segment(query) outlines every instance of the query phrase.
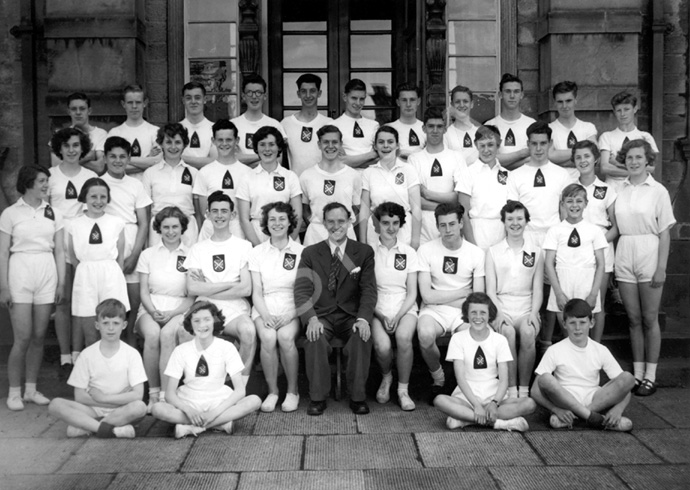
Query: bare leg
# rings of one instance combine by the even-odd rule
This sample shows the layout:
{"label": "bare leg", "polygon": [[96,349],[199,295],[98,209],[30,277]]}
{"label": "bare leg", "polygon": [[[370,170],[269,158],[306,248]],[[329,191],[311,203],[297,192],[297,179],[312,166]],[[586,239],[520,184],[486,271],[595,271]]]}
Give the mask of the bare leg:
{"label": "bare leg", "polygon": [[146,313],[141,316],[137,322],[137,328],[144,338],[143,360],[145,369],[149,384],[149,388],[161,388],[159,373],[160,341],[161,329],[158,323],[152,318],[150,314]]}
{"label": "bare leg", "polygon": [[240,345],[239,352],[245,367],[242,373],[243,377],[249,377],[252,367],[256,349],[256,330],[254,324],[247,315],[241,315],[231,321],[225,326],[224,333],[233,337],[238,340]]}
{"label": "bare leg", "polygon": [[93,344],[99,340],[100,336],[98,331],[95,327],[96,316],[92,316],[90,317],[73,317],[73,324],[78,326],[83,334],[84,341],[87,347]]}
{"label": "bare leg", "polygon": [[436,339],[443,334],[443,329],[439,323],[431,317],[427,315],[423,315],[419,319],[417,332],[422,356],[430,371],[436,371],[441,367],[440,360],[440,352],[436,344]]}
{"label": "bare leg", "polygon": [[633,362],[644,362],[645,358],[645,342],[642,324],[642,317],[640,295],[638,284],[621,282],[619,280],[619,288],[629,321],[630,336],[633,356]]}
{"label": "bare leg", "polygon": [[513,358],[513,361],[508,362],[508,371],[509,369],[508,384],[509,387],[516,387],[518,380],[518,359],[516,341],[516,331],[513,325],[503,324],[499,333],[507,339],[510,351]]}
{"label": "bare leg", "polygon": [[54,398],[49,405],[49,410],[51,414],[64,421],[69,425],[89,431],[93,433],[97,432],[99,426],[102,421],[117,427],[129,424],[143,418],[146,414],[146,405],[141,401],[131,402],[114,410],[100,421],[97,418],[96,412],[92,408],[77,402],[61,398]]}
{"label": "bare leg", "polygon": [[414,315],[409,314],[404,316],[400,321],[397,329],[395,333],[397,346],[397,358],[398,380],[401,383],[408,383],[413,363],[413,339],[416,331],[417,319]]}
{"label": "bare leg", "polygon": [[595,324],[590,333],[591,338],[597,342],[600,342],[604,332],[606,315],[605,308],[605,301],[611,274],[612,273],[605,273],[600,287],[600,291],[601,311],[595,314],[594,315]]}
{"label": "bare leg", "polygon": [[44,341],[49,322],[53,304],[46,304],[42,305],[33,305],[33,323],[31,340],[26,355],[26,383],[36,383],[43,359]]}
{"label": "bare leg", "polygon": [[392,362],[392,346],[390,338],[379,318],[374,318],[372,322],[371,334],[376,358],[383,374],[387,374],[391,372]]}
{"label": "bare leg", "polygon": [[661,343],[660,327],[658,319],[659,309],[663,288],[652,288],[650,283],[640,283],[638,286],[641,305],[642,318],[644,327],[645,345],[645,361],[649,363],[658,363]]}
{"label": "bare leg", "polygon": [[65,293],[61,304],[56,305],[56,310],[54,322],[61,355],[70,355],[72,327],[71,320],[71,296],[73,281],[72,268],[70,264],[66,264],[65,275]]}
{"label": "bare leg", "polygon": [[240,419],[258,410],[261,404],[261,401],[257,395],[248,395],[240,400],[234,405],[226,410],[215,419],[209,426],[210,428],[222,426],[228,422]]}
{"label": "bare leg", "polygon": [[130,305],[130,309],[128,313],[128,322],[126,330],[126,337],[124,340],[131,346],[136,348],[136,336],[134,332],[134,327],[140,303],[140,286],[139,281],[135,283],[127,283],[127,292]]}
{"label": "bare leg", "polygon": [[295,319],[277,331],[277,337],[280,350],[280,357],[287,380],[287,392],[298,396],[298,378],[299,356],[295,343],[295,340],[299,333],[299,320]]}
{"label": "bare leg", "polygon": [[279,395],[277,380],[278,372],[278,364],[277,333],[274,329],[266,327],[262,319],[259,317],[255,319],[256,331],[261,344],[260,353],[261,363],[268,388],[269,394]]}
{"label": "bare leg", "polygon": [[591,410],[580,403],[573,395],[560,385],[552,374],[543,374],[539,376],[535,385],[538,385],[540,394],[548,399],[554,406],[570,411],[583,420],[587,420],[591,414]]}
{"label": "bare leg", "polygon": [[536,348],[535,346],[537,331],[529,322],[529,317],[523,317],[518,321],[517,328],[517,333],[520,345],[519,352],[517,359],[517,366],[519,386],[529,386],[529,382],[533,371],[536,353]]}
{"label": "bare leg", "polygon": [[12,389],[21,387],[22,377],[26,364],[26,358],[32,338],[33,322],[32,313],[33,305],[28,303],[14,303],[10,309],[10,317],[13,334],[13,344],[8,359],[8,371],[9,385]]}

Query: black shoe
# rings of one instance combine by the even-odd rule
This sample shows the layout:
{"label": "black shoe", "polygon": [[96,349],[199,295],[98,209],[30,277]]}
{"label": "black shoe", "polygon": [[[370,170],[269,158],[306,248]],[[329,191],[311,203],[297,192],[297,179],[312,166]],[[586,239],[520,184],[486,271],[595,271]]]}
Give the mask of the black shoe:
{"label": "black shoe", "polygon": [[321,416],[327,407],[327,403],[325,400],[319,401],[315,401],[311,400],[309,406],[307,410],[307,414],[313,416]]}
{"label": "black shoe", "polygon": [[349,406],[353,413],[357,415],[364,415],[369,413],[370,411],[366,401],[358,401],[350,400]]}
{"label": "black shoe", "polygon": [[445,386],[433,385],[431,387],[431,391],[429,401],[429,405],[434,405],[434,399],[439,395],[444,394],[444,392]]}

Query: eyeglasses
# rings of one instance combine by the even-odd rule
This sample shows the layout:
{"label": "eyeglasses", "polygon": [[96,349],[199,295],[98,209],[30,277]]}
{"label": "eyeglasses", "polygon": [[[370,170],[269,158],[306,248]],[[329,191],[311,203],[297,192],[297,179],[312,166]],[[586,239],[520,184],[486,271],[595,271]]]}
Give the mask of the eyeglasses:
{"label": "eyeglasses", "polygon": [[255,91],[245,91],[244,94],[248,97],[260,97],[264,95],[266,93],[265,92],[257,90]]}

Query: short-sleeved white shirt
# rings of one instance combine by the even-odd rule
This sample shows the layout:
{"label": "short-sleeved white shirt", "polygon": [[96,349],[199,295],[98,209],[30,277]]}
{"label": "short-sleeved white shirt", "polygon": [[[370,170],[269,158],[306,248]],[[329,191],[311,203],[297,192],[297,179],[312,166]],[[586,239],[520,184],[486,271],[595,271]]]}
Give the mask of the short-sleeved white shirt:
{"label": "short-sleeved white shirt", "polygon": [[411,155],[408,159],[408,163],[412,165],[418,173],[420,184],[425,186],[429,190],[437,192],[453,192],[458,182],[468,179],[467,168],[464,158],[460,152],[444,148],[442,152],[430,154],[426,149]]}
{"label": "short-sleeved white shirt", "polygon": [[[213,143],[212,144],[213,133],[212,129],[213,123],[205,117],[199,123],[193,124],[186,118],[179,122],[187,129],[190,142],[188,146],[184,150],[182,154],[182,158],[189,157],[208,157]],[[194,136],[196,133],[196,139]]]}
{"label": "short-sleeved white shirt", "polygon": [[[557,225],[560,219],[559,206],[562,190],[572,181],[566,170],[550,162],[539,167],[524,165],[511,172],[508,177],[508,199],[520,201],[528,210],[531,218],[526,229],[545,233],[548,228]],[[540,169],[546,184],[541,187],[535,187],[535,178]]]}
{"label": "short-sleeved white shirt", "polygon": [[295,173],[279,165],[273,171],[269,172],[264,169],[261,164],[255,168],[250,170],[250,178],[241,181],[237,189],[236,198],[250,203],[250,219],[260,219],[263,206],[270,203],[279,201],[289,203],[291,199],[302,194],[302,190],[300,186],[299,179]]}
{"label": "short-sleeved white shirt", "polygon": [[[194,398],[194,394],[198,394],[198,398],[204,399],[206,394],[215,392],[225,385],[226,376],[232,377],[240,373],[245,367],[238,352],[233,344],[220,338],[213,338],[212,343],[204,350],[198,350],[195,339],[175,347],[165,370],[165,375],[175,379],[181,379],[184,374],[185,397]],[[208,376],[196,376],[197,367],[202,355],[208,367]]]}
{"label": "short-sleeved white shirt", "polygon": [[52,253],[55,245],[55,233],[63,228],[62,215],[59,210],[53,208],[43,200],[37,209],[27,204],[21,196],[14,204],[6,208],[0,216],[0,230],[11,237],[10,253]]}
{"label": "short-sleeved white shirt", "polygon": [[407,280],[408,274],[419,271],[419,263],[416,250],[408,245],[398,240],[395,246],[390,249],[383,245],[379,240],[374,250],[375,254],[375,273],[378,293],[383,295],[390,294],[402,294],[407,292]]}
{"label": "short-sleeved white shirt", "polygon": [[657,235],[676,223],[669,194],[666,188],[649,174],[647,178],[641,185],[632,185],[627,177],[623,182],[623,185],[618,194],[615,206],[616,221],[621,235],[643,235],[650,234]]}
{"label": "short-sleeved white shirt", "polygon": [[597,130],[594,124],[577,119],[572,128],[567,128],[557,119],[548,124],[552,131],[552,138],[553,148],[557,150],[566,150],[571,149],[575,142],[584,141],[597,136]]}
{"label": "short-sleeved white shirt", "polygon": [[[608,229],[611,225],[608,214],[609,207],[613,205],[617,198],[617,194],[614,188],[603,182],[597,176],[589,186],[584,186],[587,192],[588,203],[583,213],[583,218],[588,221],[604,229]],[[582,184],[578,181],[577,183]]]}
{"label": "short-sleeved white shirt", "polygon": [[616,156],[622,147],[626,139],[630,141],[637,139],[642,139],[648,142],[655,153],[659,151],[653,136],[649,132],[642,131],[635,127],[634,129],[628,132],[623,132],[619,127],[611,131],[603,132],[600,137],[598,145],[600,151],[608,151],[614,156]]}
{"label": "short-sleeved white shirt", "polygon": [[399,134],[399,148],[402,150],[410,150],[414,152],[420,151],[422,149],[426,146],[426,134],[423,129],[424,125],[422,121],[417,120],[412,124],[407,124],[398,119],[398,120],[385,124],[397,130]]}
{"label": "short-sleeved white shirt", "polygon": [[509,172],[496,161],[493,168],[481,161],[477,161],[467,169],[467,178],[460,180],[455,187],[456,191],[470,196],[470,209],[469,214],[470,218],[495,219],[500,219],[500,211],[505,204],[508,196],[507,184]]}
{"label": "short-sleeved white shirt", "polygon": [[379,204],[389,201],[397,203],[404,207],[405,211],[409,212],[411,208],[409,198],[409,189],[419,184],[419,180],[417,172],[412,165],[397,158],[395,165],[390,170],[379,163],[369,167],[362,172],[362,189],[369,191],[371,207],[372,212]]}
{"label": "short-sleeved white shirt", "polygon": [[530,240],[526,238],[520,250],[513,250],[505,239],[491,247],[488,251],[493,261],[496,278],[496,292],[498,296],[504,295],[522,297],[532,297],[532,284],[534,275],[542,250]]}
{"label": "short-sleeved white shirt", "polygon": [[419,272],[430,272],[432,289],[445,291],[461,289],[473,286],[473,279],[485,276],[485,254],[480,248],[464,240],[458,250],[449,250],[442,244],[442,239],[438,238],[421,245],[418,250]]}
{"label": "short-sleeved white shirt", "polygon": [[140,254],[136,269],[138,273],[148,274],[149,293],[154,294],[158,294],[176,297],[183,297],[187,296],[186,284],[186,270],[183,266],[185,260],[188,252],[187,247],[182,243],[174,250],[169,250],[162,242],[146,249]]}
{"label": "short-sleeved white shirt", "polygon": [[[92,219],[85,215],[82,215],[76,218],[71,222],[70,229],[74,251],[77,258],[80,262],[91,261],[112,260],[116,260],[118,256],[117,243],[119,237],[125,226],[124,220],[116,216],[105,214],[97,219]],[[100,230],[102,243],[97,244],[89,243],[89,239],[94,229],[94,225],[98,225],[98,230]]]}
{"label": "short-sleeved white shirt", "polygon": [[62,171],[59,165],[50,169],[49,190],[49,199],[52,206],[56,209],[60,210],[66,219],[71,219],[82,213],[83,207],[83,203],[78,201],[78,197],[83,185],[88,179],[97,177],[96,173],[86,168],[80,167],[79,171],[75,176],[71,177],[66,176]]}
{"label": "short-sleeved white shirt", "polygon": [[205,199],[214,192],[220,190],[231,198],[237,210],[236,194],[240,183],[251,179],[251,169],[247,166],[238,161],[232,164],[228,165],[223,164],[218,161],[213,161],[206,165],[200,169],[194,182],[193,190],[193,194]]}
{"label": "short-sleeved white shirt", "polygon": [[526,133],[527,128],[536,121],[530,117],[522,114],[517,120],[509,121],[499,115],[485,122],[485,125],[495,125],[499,130],[502,141],[498,151],[499,154],[507,154],[515,152],[522,149],[527,148],[528,139]]}
{"label": "short-sleeved white shirt", "polygon": [[108,133],[107,137],[118,136],[124,138],[132,145],[133,156],[135,156],[137,144],[140,152],[138,156],[147,157],[153,148],[158,146],[156,140],[159,128],[156,126],[144,120],[140,125],[135,127],[127,125],[126,122],[111,129]]}
{"label": "short-sleeved white shirt", "polygon": [[192,193],[194,182],[197,178],[198,170],[181,161],[174,167],[163,161],[149,168],[145,171],[141,182],[146,193],[152,201],[152,217],[167,206],[177,206],[185,215],[190,216],[194,214],[193,197]]}
{"label": "short-sleeved white shirt", "polygon": [[453,125],[448,127],[444,136],[444,143],[447,148],[461,152],[468,166],[478,160],[478,151],[474,143],[474,139],[476,134],[477,126],[472,126],[470,130],[467,131],[457,128]]}
{"label": "short-sleeved white shirt", "polygon": [[[556,251],[556,263],[558,268],[574,268],[578,269],[595,268],[596,264],[594,251],[608,248],[608,243],[601,228],[587,221],[583,220],[574,225],[565,220],[548,230],[543,245],[544,251],[551,250]],[[572,246],[574,229],[579,237],[579,246]]]}
{"label": "short-sleeved white shirt", "polygon": [[108,395],[121,393],[130,388],[146,382],[147,378],[144,368],[142,358],[138,351],[124,342],[119,340],[119,349],[113,356],[107,357],[102,354],[100,347],[102,341],[98,341],[81,352],[66,384],[81,389],[95,388]]}
{"label": "short-sleeved white shirt", "polygon": [[[348,156],[360,155],[372,151],[374,143],[375,134],[378,129],[379,125],[377,121],[363,117],[355,119],[344,113],[332,123],[341,130],[343,137],[343,149]],[[354,137],[356,124],[361,130],[361,137]]]}
{"label": "short-sleeved white shirt", "polygon": [[[491,329],[487,338],[480,342],[473,339],[468,329],[453,334],[448,346],[446,361],[463,361],[465,378],[474,394],[485,392],[483,387],[488,384],[496,384],[498,375],[498,363],[513,361],[507,339]],[[484,355],[485,368],[476,369],[474,365],[477,352],[480,347]]]}
{"label": "short-sleeved white shirt", "polygon": [[309,205],[311,210],[310,223],[322,223],[323,208],[329,203],[338,202],[346,206],[352,213],[351,222],[356,221],[352,207],[360,205],[362,185],[362,175],[351,167],[345,166],[334,173],[328,173],[317,164],[305,170],[299,178],[302,191],[302,202]]}
{"label": "short-sleeved white shirt", "polygon": [[264,296],[272,294],[294,294],[294,285],[300,259],[304,247],[290,238],[286,247],[281,250],[272,245],[268,239],[251,250],[248,261],[248,267],[250,271],[260,273],[262,288]]}
{"label": "short-sleeved white shirt", "polygon": [[268,126],[276,128],[285,138],[286,134],[280,122],[264,114],[258,121],[251,121],[246,118],[246,113],[232,119],[230,120],[236,125],[238,132],[238,141],[239,153],[248,154],[255,154],[252,141],[253,136],[261,127]]}
{"label": "short-sleeved white shirt", "polygon": [[152,204],[151,198],[147,194],[143,186],[141,181],[126,175],[121,179],[114,178],[107,173],[101,177],[108,185],[110,189],[110,200],[105,210],[107,214],[120,217],[128,224],[137,224],[136,210],[147,207]]}
{"label": "short-sleeved white shirt", "polygon": [[320,161],[322,156],[321,151],[318,146],[318,140],[317,133],[320,128],[326,125],[334,123],[332,119],[317,112],[317,116],[312,121],[306,122],[300,121],[294,114],[284,118],[281,122],[288,139],[288,154],[290,165],[290,169],[299,176],[307,169],[315,165]]}

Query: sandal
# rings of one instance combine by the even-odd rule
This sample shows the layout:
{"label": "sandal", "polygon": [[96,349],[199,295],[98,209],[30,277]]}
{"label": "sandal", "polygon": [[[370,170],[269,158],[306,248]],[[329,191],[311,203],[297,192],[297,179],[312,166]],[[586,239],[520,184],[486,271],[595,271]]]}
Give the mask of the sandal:
{"label": "sandal", "polygon": [[639,387],[635,393],[636,396],[649,396],[654,394],[657,390],[656,383],[646,378],[641,382]]}

